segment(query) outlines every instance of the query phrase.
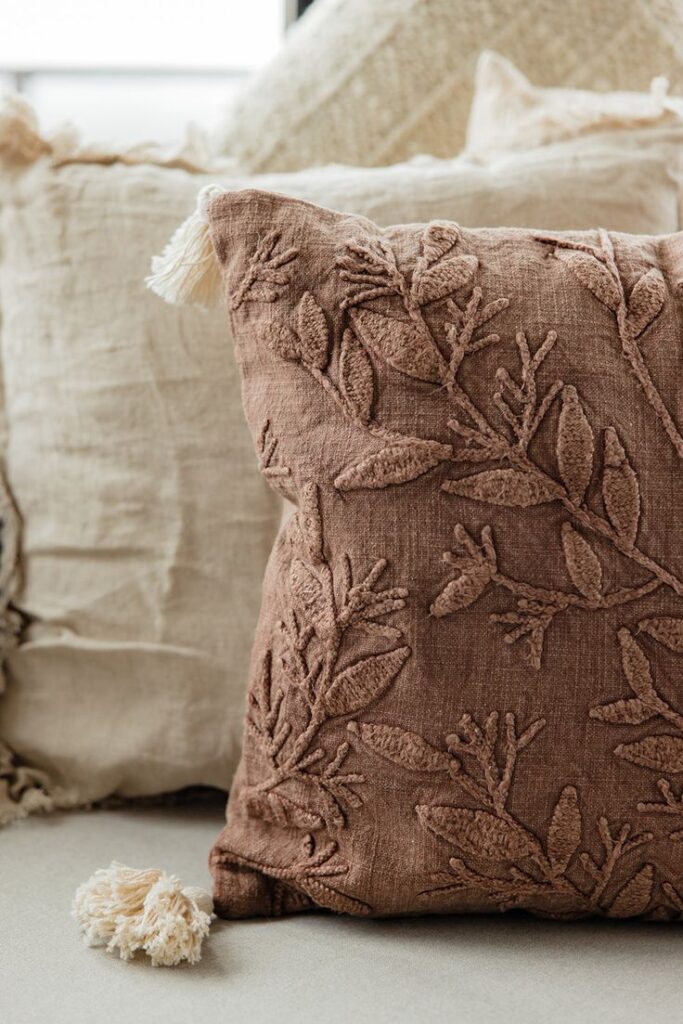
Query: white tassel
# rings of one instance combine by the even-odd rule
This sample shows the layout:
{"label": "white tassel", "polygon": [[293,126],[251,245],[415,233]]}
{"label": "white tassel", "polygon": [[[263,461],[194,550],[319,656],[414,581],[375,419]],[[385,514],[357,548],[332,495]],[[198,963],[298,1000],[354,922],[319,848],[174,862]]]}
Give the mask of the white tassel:
{"label": "white tassel", "polygon": [[214,918],[212,897],[204,890],[192,887],[183,888],[177,877],[156,869],[138,870],[113,861],[109,868],[96,871],[90,879],[79,887],[75,895],[72,912],[83,932],[85,942],[91,946],[105,945],[108,952],[118,951],[122,959],[129,960],[141,949],[151,957],[152,966],[172,966],[186,960],[193,965],[200,960],[202,941],[208,934],[211,922]]}
{"label": "white tassel", "polygon": [[52,146],[39,134],[37,117],[31,106],[22,96],[11,94],[0,97],[0,158],[6,165],[31,163],[44,153],[50,152]]}
{"label": "white tassel", "polygon": [[152,258],[152,273],[146,280],[147,286],[167,302],[174,305],[193,305],[205,308],[219,304],[223,293],[220,269],[209,233],[207,209],[211,200],[226,190],[214,185],[203,188],[199,194],[195,211],[175,232],[161,255]]}

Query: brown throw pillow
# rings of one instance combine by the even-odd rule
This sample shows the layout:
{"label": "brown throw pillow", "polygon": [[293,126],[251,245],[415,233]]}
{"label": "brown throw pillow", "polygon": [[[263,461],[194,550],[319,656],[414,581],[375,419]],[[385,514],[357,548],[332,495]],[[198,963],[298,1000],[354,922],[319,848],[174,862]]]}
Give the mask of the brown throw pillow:
{"label": "brown throw pillow", "polygon": [[380,229],[368,221],[269,193],[246,191],[219,195],[209,206],[210,231],[228,290],[247,413],[264,473],[298,508],[280,531],[269,565],[252,667],[243,758],[212,859],[218,911],[225,916],[270,915],[318,906],[361,915],[525,909],[547,916],[680,917],[683,912],[683,387],[683,235],[640,237],[593,232],[551,235],[512,229],[466,230],[445,222]]}

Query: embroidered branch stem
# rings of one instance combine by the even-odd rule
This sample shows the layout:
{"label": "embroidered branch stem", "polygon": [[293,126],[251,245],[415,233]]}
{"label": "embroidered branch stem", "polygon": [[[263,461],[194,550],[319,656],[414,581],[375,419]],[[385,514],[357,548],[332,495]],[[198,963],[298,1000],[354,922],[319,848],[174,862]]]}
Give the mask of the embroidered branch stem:
{"label": "embroidered branch stem", "polygon": [[[546,725],[540,718],[518,734],[515,716],[492,711],[480,725],[468,714],[463,715],[454,733],[446,737],[446,751],[434,746],[421,736],[398,727],[372,723],[351,723],[349,729],[366,750],[414,774],[444,774],[480,808],[421,802],[415,809],[420,823],[432,835],[458,849],[467,859],[450,857],[447,870],[433,875],[431,884],[417,894],[425,899],[440,901],[441,908],[448,909],[447,899],[464,891],[479,892],[504,909],[519,907],[559,917],[574,917],[597,912],[618,917],[644,913],[650,905],[654,886],[654,870],[650,864],[642,868],[621,888],[608,894],[619,864],[627,854],[653,839],[651,832],[633,836],[631,826],[625,823],[613,834],[605,817],[598,820],[598,833],[605,853],[598,864],[588,852],[579,852],[582,836],[582,820],[577,789],[570,785],[564,787],[553,810],[545,841],[525,826],[507,807],[521,750],[531,744]],[[587,888],[584,876],[574,877],[577,864],[593,881]]]}
{"label": "embroidered branch stem", "polygon": [[[630,743],[621,743],[614,750],[615,755],[635,765],[663,774],[678,774],[683,771],[683,714],[664,698],[656,686],[651,662],[642,645],[629,629],[623,627],[618,634],[623,672],[633,696],[591,708],[589,714],[592,719],[620,726],[633,726],[660,719],[675,731],[651,734]],[[640,620],[637,635],[651,638],[674,653],[683,653],[683,619],[663,617]],[[683,793],[675,794],[668,778],[660,777],[656,784],[663,800],[652,802],[640,801],[636,807],[641,813],[683,817]],[[683,839],[683,830],[670,834],[673,839]]]}
{"label": "embroidered branch stem", "polygon": [[[382,696],[395,679],[410,654],[410,648],[396,645],[401,631],[380,620],[404,607],[408,591],[401,587],[377,588],[388,562],[380,558],[361,580],[355,583],[350,560],[345,555],[338,575],[325,553],[318,491],[316,485],[304,484],[297,497],[299,509],[291,524],[300,554],[292,558],[289,577],[292,607],[286,609],[276,631],[283,645],[278,659],[270,651],[263,663],[260,677],[250,693],[247,726],[270,769],[260,782],[243,788],[239,799],[250,814],[297,828],[314,829],[329,825],[342,826],[345,821],[345,807],[360,807],[361,800],[353,787],[366,781],[362,775],[343,769],[350,745],[342,741],[331,753],[316,744],[324,724],[361,710]],[[388,649],[366,654],[344,668],[340,667],[346,635],[352,629],[393,644]],[[294,694],[304,699],[304,711],[289,703]],[[286,786],[288,782],[300,783],[298,791]],[[304,804],[300,803],[302,785],[307,796]]]}
{"label": "embroidered branch stem", "polygon": [[[631,316],[622,279],[616,261],[613,244],[609,233],[601,229],[599,233],[600,247],[596,248],[569,241],[539,235],[537,240],[555,246],[555,255],[562,250],[588,255],[605,268],[612,282],[612,290],[606,289],[594,270],[592,280],[590,270],[582,269],[590,265],[582,263],[573,268],[578,277],[614,314],[621,348],[648,402],[660,421],[679,458],[683,459],[683,438],[663,400],[653,380],[637,342],[637,335],[643,331],[642,321]],[[651,293],[647,297],[652,307],[645,327],[659,314],[663,304],[663,285],[657,272],[649,271],[652,276]]]}

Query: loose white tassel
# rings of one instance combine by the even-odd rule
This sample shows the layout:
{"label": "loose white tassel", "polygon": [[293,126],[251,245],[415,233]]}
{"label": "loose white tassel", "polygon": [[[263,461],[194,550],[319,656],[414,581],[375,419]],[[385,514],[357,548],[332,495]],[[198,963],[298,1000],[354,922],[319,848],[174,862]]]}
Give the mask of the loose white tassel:
{"label": "loose white tassel", "polygon": [[222,296],[222,278],[209,233],[207,210],[212,199],[226,190],[214,185],[203,188],[199,194],[195,211],[176,231],[161,254],[152,259],[152,273],[146,280],[147,286],[167,302],[174,305],[193,305],[205,308],[219,304]]}
{"label": "loose white tassel", "polygon": [[138,870],[113,861],[109,868],[96,871],[90,879],[79,887],[75,895],[72,912],[83,932],[85,942],[91,946],[104,945],[109,953],[118,950],[121,959],[130,960],[138,950],[144,950],[150,957],[153,966],[172,966],[186,960],[192,965],[200,961],[202,941],[208,934],[211,922],[214,918],[212,897],[204,890],[192,887],[183,888],[178,878],[156,869]]}

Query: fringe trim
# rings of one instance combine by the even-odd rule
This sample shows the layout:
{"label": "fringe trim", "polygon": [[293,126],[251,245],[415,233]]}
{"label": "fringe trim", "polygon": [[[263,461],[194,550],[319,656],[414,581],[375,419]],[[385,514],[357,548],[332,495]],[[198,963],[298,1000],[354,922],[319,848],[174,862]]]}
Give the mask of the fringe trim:
{"label": "fringe trim", "polygon": [[173,235],[161,255],[152,258],[152,273],[146,280],[147,286],[168,303],[179,306],[190,305],[206,308],[219,304],[223,294],[223,288],[220,268],[209,232],[208,207],[213,199],[227,190],[214,185],[201,189],[198,196],[196,209],[179,227]]}
{"label": "fringe trim", "polygon": [[[32,813],[53,811],[58,808],[73,807],[77,801],[75,793],[54,786],[45,772],[21,763],[0,736],[0,826],[24,818]],[[19,517],[3,476],[0,470],[0,662],[18,644],[23,623],[20,614],[10,605],[19,581],[19,549],[20,527]],[[0,673],[0,701],[5,680]]]}
{"label": "fringe trim", "polygon": [[194,887],[183,887],[177,877],[156,869],[137,870],[113,861],[109,868],[96,871],[76,892],[71,913],[80,926],[86,945],[105,946],[108,953],[119,952],[121,959],[130,960],[141,949],[149,955],[153,966],[173,966],[183,961],[194,964],[200,960],[203,939],[207,936],[214,916],[212,897],[205,890]]}
{"label": "fringe trim", "polygon": [[34,109],[24,97],[16,94],[0,95],[0,165],[20,168],[36,161],[42,156],[49,156],[50,166],[56,168],[75,163],[109,165],[120,163],[131,166],[144,164],[196,173],[245,174],[235,158],[214,155],[208,135],[199,126],[188,124],[181,142],[167,146],[151,142],[144,142],[127,147],[97,143],[84,144],[77,129],[68,124],[49,135],[41,134],[38,119]]}

